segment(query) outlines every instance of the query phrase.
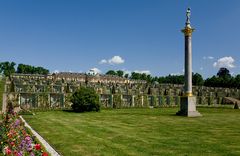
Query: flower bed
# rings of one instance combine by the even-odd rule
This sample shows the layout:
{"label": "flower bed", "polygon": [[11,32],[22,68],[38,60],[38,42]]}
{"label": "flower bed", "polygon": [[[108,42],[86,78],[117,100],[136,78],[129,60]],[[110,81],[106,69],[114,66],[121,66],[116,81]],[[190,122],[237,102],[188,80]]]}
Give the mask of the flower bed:
{"label": "flower bed", "polygon": [[13,156],[48,156],[48,153],[44,151],[43,147],[36,141],[35,137],[31,135],[25,127],[23,122],[22,121],[16,113],[12,111],[8,111],[8,113],[2,115],[2,121],[0,124],[0,148],[2,151],[4,155]]}

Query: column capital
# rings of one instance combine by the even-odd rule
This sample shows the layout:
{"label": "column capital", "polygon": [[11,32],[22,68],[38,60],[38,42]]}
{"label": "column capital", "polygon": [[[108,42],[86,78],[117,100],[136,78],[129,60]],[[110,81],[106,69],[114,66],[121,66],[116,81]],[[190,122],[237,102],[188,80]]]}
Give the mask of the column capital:
{"label": "column capital", "polygon": [[192,32],[196,31],[194,30],[196,29],[186,26],[185,28],[181,30],[184,34],[186,36],[192,36]]}
{"label": "column capital", "polygon": [[192,92],[185,92],[187,93],[184,93],[183,97],[184,95],[184,97],[193,96]]}

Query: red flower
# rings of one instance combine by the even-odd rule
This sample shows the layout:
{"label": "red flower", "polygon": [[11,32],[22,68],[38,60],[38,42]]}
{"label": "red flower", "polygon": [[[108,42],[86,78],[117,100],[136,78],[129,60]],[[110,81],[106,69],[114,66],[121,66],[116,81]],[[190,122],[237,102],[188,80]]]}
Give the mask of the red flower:
{"label": "red flower", "polygon": [[14,146],[15,143],[13,142],[9,143],[12,145],[10,146]]}
{"label": "red flower", "polygon": [[44,152],[43,151],[42,156],[48,156],[48,153]]}
{"label": "red flower", "polygon": [[5,149],[6,155],[11,155],[11,150],[8,148]]}
{"label": "red flower", "polygon": [[18,155],[17,151],[14,151],[14,155],[17,156],[18,156]]}
{"label": "red flower", "polygon": [[36,144],[35,147],[36,150],[40,150],[41,149],[41,145],[40,144]]}

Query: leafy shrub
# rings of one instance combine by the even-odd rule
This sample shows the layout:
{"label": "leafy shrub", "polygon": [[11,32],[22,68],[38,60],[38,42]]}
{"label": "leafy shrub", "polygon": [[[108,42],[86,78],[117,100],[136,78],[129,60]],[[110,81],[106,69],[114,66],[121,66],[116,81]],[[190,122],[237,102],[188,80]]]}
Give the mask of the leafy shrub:
{"label": "leafy shrub", "polygon": [[71,98],[72,106],[71,104],[72,109],[76,112],[94,111],[98,111],[100,110],[100,106],[99,97],[97,93],[96,93],[94,89],[90,88],[81,87],[81,88],[74,93]]}

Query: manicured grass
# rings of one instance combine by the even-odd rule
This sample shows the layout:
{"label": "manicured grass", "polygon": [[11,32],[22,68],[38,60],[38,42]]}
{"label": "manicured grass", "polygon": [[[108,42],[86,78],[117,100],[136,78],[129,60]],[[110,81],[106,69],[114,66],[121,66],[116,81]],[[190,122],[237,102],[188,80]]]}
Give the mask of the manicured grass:
{"label": "manicured grass", "polygon": [[24,117],[32,127],[40,133],[57,151],[66,156],[91,155],[134,155],[138,156],[147,155],[209,155],[240,155],[240,110],[236,110],[223,108],[198,108],[204,117],[192,118],[174,116],[178,108],[160,108],[158,109],[129,109],[107,110],[103,110],[99,113],[76,113],[60,111],[41,112],[37,112],[35,116],[25,115]]}

